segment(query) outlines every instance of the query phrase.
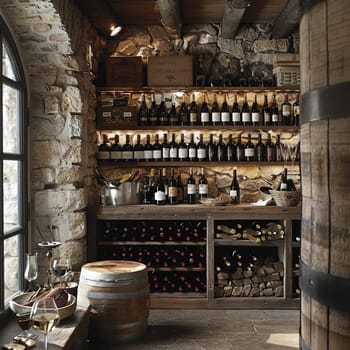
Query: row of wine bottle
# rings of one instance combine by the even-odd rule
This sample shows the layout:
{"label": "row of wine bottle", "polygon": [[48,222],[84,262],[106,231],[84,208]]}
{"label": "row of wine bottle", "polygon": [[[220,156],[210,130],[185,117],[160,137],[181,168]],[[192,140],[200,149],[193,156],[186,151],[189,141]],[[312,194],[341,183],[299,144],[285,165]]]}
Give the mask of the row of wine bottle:
{"label": "row of wine bottle", "polygon": [[104,221],[98,222],[98,234],[106,241],[137,241],[141,242],[150,241],[150,242],[157,241],[189,241],[193,242],[200,241],[206,241],[207,237],[207,230],[206,221],[164,221],[136,221],[132,222],[128,221]]}
{"label": "row of wine bottle", "polygon": [[112,251],[105,250],[102,254],[107,259],[116,259],[137,261],[144,264],[148,267],[178,267],[185,268],[189,267],[194,268],[205,268],[206,264],[206,257],[205,248],[200,246],[189,246],[180,245],[176,246],[161,246],[163,247],[145,246],[140,247],[132,246],[121,246],[113,247]]}
{"label": "row of wine bottle", "polygon": [[[279,133],[276,137],[276,143],[273,142],[271,134],[267,132],[267,139],[263,142],[261,133],[258,133],[257,142],[253,142],[251,134],[247,134],[247,143],[242,143],[242,135],[239,134],[236,143],[230,133],[226,144],[223,139],[223,134],[219,134],[218,143],[214,139],[214,134],[209,134],[209,143],[205,143],[203,139],[203,134],[199,134],[199,140],[196,144],[194,137],[194,133],[190,133],[190,143],[185,143],[185,135],[182,132],[179,144],[176,140],[174,132],[169,144],[167,134],[164,134],[162,143],[160,142],[158,134],[155,134],[155,140],[152,145],[150,135],[146,135],[146,144],[142,145],[140,135],[137,135],[137,143],[133,146],[130,142],[130,135],[125,135],[125,145],[119,145],[119,135],[115,135],[114,142],[111,146],[107,135],[103,134],[103,142],[98,146],[97,159],[100,161],[140,161],[150,162],[173,161],[246,161],[271,162],[275,161],[282,162],[283,158],[282,146]],[[297,149],[295,160],[299,161],[300,155],[299,146]]]}
{"label": "row of wine bottle", "polygon": [[225,95],[220,108],[215,94],[210,108],[204,93],[203,100],[200,106],[197,103],[193,93],[191,103],[187,105],[185,99],[185,95],[183,95],[183,103],[176,109],[175,100],[175,95],[172,96],[171,108],[167,109],[164,95],[161,96],[161,102],[157,106],[154,94],[151,95],[151,105],[147,106],[144,93],[141,98],[141,104],[138,113],[138,124],[141,126],[145,125],[164,126],[169,125],[173,126],[180,125],[186,126],[187,125],[201,125],[205,126],[212,125],[256,125],[274,126],[283,125],[299,125],[300,107],[299,98],[299,94],[296,95],[296,99],[293,105],[289,102],[288,94],[284,94],[284,101],[279,107],[274,94],[271,105],[268,101],[267,95],[264,96],[264,102],[263,106],[259,106],[256,95],[253,103],[250,107],[246,95],[242,106],[240,108],[236,94],[232,108],[229,108]]}
{"label": "row of wine bottle", "polygon": [[175,292],[182,293],[205,293],[207,288],[206,281],[206,277],[205,273],[199,272],[161,272],[157,271],[149,274],[150,290],[151,293],[171,293]]}

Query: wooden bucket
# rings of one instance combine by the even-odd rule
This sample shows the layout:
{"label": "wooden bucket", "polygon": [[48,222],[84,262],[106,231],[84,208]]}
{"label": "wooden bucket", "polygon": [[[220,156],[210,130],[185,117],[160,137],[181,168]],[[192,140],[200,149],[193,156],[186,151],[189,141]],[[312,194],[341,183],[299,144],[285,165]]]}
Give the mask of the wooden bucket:
{"label": "wooden bucket", "polygon": [[94,262],[86,264],[82,267],[78,289],[78,305],[92,305],[90,329],[90,336],[107,343],[114,344],[130,341],[142,336],[146,331],[148,322],[149,308],[149,289],[147,269],[145,265],[137,262],[118,260],[120,261],[104,261]]}
{"label": "wooden bucket", "polygon": [[350,100],[350,9],[349,2],[344,0],[324,0],[322,1],[303,1],[310,7],[304,9],[300,25],[301,95],[301,163],[302,185],[302,230],[301,253],[301,323],[300,346],[304,350],[350,350],[350,193],[349,189],[350,169],[350,112],[347,106]]}

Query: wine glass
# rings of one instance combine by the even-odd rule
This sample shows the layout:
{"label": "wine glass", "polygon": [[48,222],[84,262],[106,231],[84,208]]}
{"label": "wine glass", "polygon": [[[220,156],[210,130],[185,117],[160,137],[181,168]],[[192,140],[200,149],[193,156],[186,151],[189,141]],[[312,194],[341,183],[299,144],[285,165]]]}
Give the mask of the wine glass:
{"label": "wine glass", "polygon": [[19,335],[18,333],[18,337],[31,338],[35,338],[35,335],[28,330],[32,327],[32,320],[31,322],[30,312],[19,312],[21,313],[16,313],[17,322],[22,331]]}
{"label": "wine glass", "polygon": [[38,272],[37,257],[38,253],[31,254],[27,253],[26,256],[26,264],[24,273],[24,277],[29,283],[29,289],[27,290],[31,291],[32,289],[32,281],[36,280],[38,276]]}
{"label": "wine glass", "polygon": [[51,271],[53,275],[59,278],[60,282],[59,281],[59,285],[61,288],[63,284],[62,282],[63,278],[68,275],[71,271],[72,267],[71,268],[71,263],[69,258],[61,257],[57,257],[59,258],[54,258],[52,262]]}
{"label": "wine glass", "polygon": [[44,349],[47,350],[48,348],[48,332],[52,331],[56,327],[58,326],[59,322],[59,314],[57,306],[54,299],[51,296],[46,298],[37,300],[33,305],[31,311],[30,317],[32,322],[32,327],[36,330],[44,334]]}
{"label": "wine glass", "polygon": [[289,156],[292,163],[292,165],[293,167],[296,159],[296,158],[298,147],[298,145],[296,144],[290,144],[289,147]]}

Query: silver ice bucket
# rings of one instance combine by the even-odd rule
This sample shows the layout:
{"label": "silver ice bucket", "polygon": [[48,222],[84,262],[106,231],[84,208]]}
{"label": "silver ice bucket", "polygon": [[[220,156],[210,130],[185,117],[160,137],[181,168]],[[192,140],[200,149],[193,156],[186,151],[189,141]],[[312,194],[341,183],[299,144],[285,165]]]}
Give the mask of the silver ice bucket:
{"label": "silver ice bucket", "polygon": [[116,205],[135,204],[139,204],[139,184],[132,182],[125,182],[116,187],[112,185],[105,187],[105,195],[106,205]]}

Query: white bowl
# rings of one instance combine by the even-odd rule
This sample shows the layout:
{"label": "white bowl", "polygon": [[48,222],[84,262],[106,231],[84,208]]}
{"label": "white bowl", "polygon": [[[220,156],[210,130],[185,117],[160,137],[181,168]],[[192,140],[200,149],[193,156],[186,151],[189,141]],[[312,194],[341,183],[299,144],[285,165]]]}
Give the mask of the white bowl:
{"label": "white bowl", "polygon": [[[34,292],[28,292],[17,296],[11,300],[10,301],[10,306],[11,310],[15,313],[21,313],[30,312],[31,310],[31,306],[27,306],[23,305],[33,293]],[[59,315],[61,320],[65,319],[74,314],[76,307],[76,297],[70,294],[68,294],[68,298],[67,305],[66,305],[62,307],[58,308]]]}

